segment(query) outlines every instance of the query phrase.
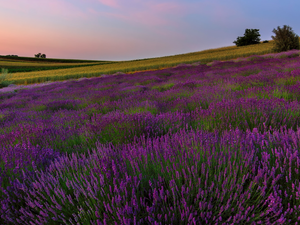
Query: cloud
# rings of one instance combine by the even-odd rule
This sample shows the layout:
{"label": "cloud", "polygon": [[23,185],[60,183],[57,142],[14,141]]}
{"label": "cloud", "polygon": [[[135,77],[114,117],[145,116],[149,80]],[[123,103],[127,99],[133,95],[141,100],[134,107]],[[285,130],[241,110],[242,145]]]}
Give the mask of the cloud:
{"label": "cloud", "polygon": [[160,17],[150,12],[144,11],[140,11],[142,12],[133,12],[129,14],[108,13],[103,13],[109,17],[117,18],[123,22],[127,22],[127,23],[144,25],[149,26],[162,26],[169,25],[173,22],[172,21],[164,19],[163,17]]}
{"label": "cloud", "polygon": [[79,18],[84,19],[88,19],[87,12],[86,12],[82,9],[78,7],[74,4],[65,1],[55,0],[50,0],[52,1],[47,1],[47,3],[43,4],[44,8],[43,10],[47,12],[52,15],[57,15],[62,16],[66,18],[74,19],[74,18],[78,19]]}
{"label": "cloud", "polygon": [[158,13],[162,13],[179,14],[177,13],[182,14],[186,13],[186,5],[175,3],[163,2],[163,3],[149,4],[148,5],[152,10],[154,12]]}
{"label": "cloud", "polygon": [[176,26],[176,24],[180,23],[178,20],[180,16],[182,16],[188,13],[186,9],[186,4],[176,3],[172,2],[151,1],[127,0],[126,3],[122,2],[117,3],[116,1],[104,0],[97,0],[104,4],[116,7],[115,11],[111,12],[99,12],[100,15],[121,20],[121,21],[126,22],[133,24],[137,24],[149,26]]}
{"label": "cloud", "polygon": [[223,1],[215,0],[204,0],[206,1],[197,2],[189,4],[188,5],[188,10],[190,14],[194,13],[203,16],[207,18],[206,22],[204,23],[211,22],[212,22],[218,25],[223,25],[227,27],[229,26],[231,27],[235,27],[241,24],[246,23],[246,19],[244,14],[243,13],[243,12],[236,1],[230,0],[226,1],[226,3],[221,2]]}
{"label": "cloud", "polygon": [[66,1],[55,0],[47,1],[34,0],[30,0],[30,4],[29,5],[27,0],[15,0],[13,1],[4,1],[0,2],[0,7],[2,8],[6,8],[15,11],[17,14],[18,12],[27,14],[34,11],[35,13],[40,14],[54,16],[52,15],[60,16],[71,19],[76,18],[87,18],[88,13],[83,11],[84,10],[80,8],[76,6],[77,5]]}
{"label": "cloud", "polygon": [[119,7],[119,5],[116,0],[98,0],[101,4],[111,7],[115,8]]}

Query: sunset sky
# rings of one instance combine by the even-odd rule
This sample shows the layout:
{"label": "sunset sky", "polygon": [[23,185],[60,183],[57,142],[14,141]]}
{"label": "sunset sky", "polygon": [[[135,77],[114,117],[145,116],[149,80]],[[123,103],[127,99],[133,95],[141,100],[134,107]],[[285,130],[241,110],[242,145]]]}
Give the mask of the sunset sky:
{"label": "sunset sky", "polygon": [[289,25],[297,35],[300,35],[300,1],[296,0],[251,0],[158,0],[0,0],[0,55],[6,55],[11,54],[32,57],[37,53],[44,53],[50,58],[86,59],[101,60],[129,60],[174,55],[233,45],[238,36],[243,36],[246,28],[259,30],[261,40],[271,40],[272,30],[278,26]]}

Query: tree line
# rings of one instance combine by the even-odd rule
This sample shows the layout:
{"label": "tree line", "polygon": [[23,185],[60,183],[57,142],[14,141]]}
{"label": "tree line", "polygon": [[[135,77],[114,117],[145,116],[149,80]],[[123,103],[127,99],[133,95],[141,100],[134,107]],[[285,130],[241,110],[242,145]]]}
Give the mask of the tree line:
{"label": "tree line", "polygon": [[46,55],[45,54],[37,53],[39,54],[35,54],[35,58],[46,58]]}
{"label": "tree line", "polygon": [[[274,42],[274,46],[273,50],[276,52],[280,52],[287,51],[295,49],[299,49],[299,36],[295,34],[291,27],[284,25],[283,28],[278,27],[272,31],[275,35],[276,36],[271,36]],[[235,43],[237,47],[242,46],[243,46],[255,44],[259,44],[260,42],[259,33],[259,29],[246,29],[243,37],[238,37],[237,40],[232,43]],[[267,41],[263,41],[263,43],[269,42]]]}

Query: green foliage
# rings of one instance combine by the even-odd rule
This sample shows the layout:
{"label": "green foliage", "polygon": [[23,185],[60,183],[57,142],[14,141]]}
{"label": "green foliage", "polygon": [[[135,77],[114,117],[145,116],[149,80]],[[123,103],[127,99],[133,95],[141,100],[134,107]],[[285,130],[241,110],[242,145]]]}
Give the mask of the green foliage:
{"label": "green foliage", "polygon": [[231,90],[234,91],[241,91],[246,89],[250,87],[250,84],[235,84],[231,86]]}
{"label": "green foliage", "polygon": [[237,47],[242,46],[243,46],[255,44],[259,44],[260,42],[260,37],[259,39],[260,34],[259,33],[259,29],[246,29],[243,37],[238,37],[236,41],[232,42],[235,43]]}
{"label": "green foliage", "polygon": [[44,105],[38,105],[34,107],[32,107],[33,112],[34,111],[39,111],[37,112],[41,111],[44,111],[47,107]]}
{"label": "green foliage", "polygon": [[45,54],[37,53],[39,54],[35,54],[35,58],[44,58],[45,60],[46,56]]}
{"label": "green foliage", "polygon": [[163,92],[171,89],[174,85],[174,83],[170,83],[168,84],[163,85],[159,86],[153,86],[152,89],[155,89],[161,92]]}
{"label": "green foliage", "polygon": [[[71,104],[73,103],[56,102],[58,103],[55,102],[53,105],[53,103],[49,103],[47,107],[47,109],[48,109],[54,112],[55,111],[67,109],[65,110],[76,110],[78,107],[75,105]],[[44,110],[44,107],[40,107],[38,110],[38,111],[40,110]]]}
{"label": "green foliage", "polygon": [[2,72],[0,76],[0,88],[7,87],[9,85],[15,83],[12,81],[8,81],[8,79],[9,79],[11,75],[8,75],[8,70],[3,68],[2,69],[1,73]]}
{"label": "green foliage", "polygon": [[41,57],[41,53],[37,53],[39,54],[35,54],[35,58],[40,58]]}
{"label": "green foliage", "polygon": [[256,69],[249,69],[251,70],[244,71],[239,74],[239,76],[243,76],[246,77],[252,75],[257,74],[262,70]]}
{"label": "green foliage", "polygon": [[153,107],[155,108],[151,107],[147,106],[148,107],[135,107],[127,109],[124,113],[125,114],[133,114],[140,113],[149,112],[154,115],[156,115],[158,112],[157,108]]}
{"label": "green foliage", "polygon": [[277,30],[275,29],[274,28],[272,32],[275,33],[275,36],[271,36],[274,41],[274,46],[273,50],[276,52],[281,52],[290,50],[295,49],[300,49],[299,42],[299,36],[294,33],[291,27],[290,27],[286,25],[285,24],[283,28],[277,27]]}
{"label": "green foliage", "polygon": [[268,43],[270,41],[266,40],[264,41],[262,42],[264,43]]}
{"label": "green foliage", "polygon": [[[58,65],[58,63],[54,62],[56,63],[48,63],[48,66],[34,65],[29,66],[24,63],[19,63],[19,65],[5,65],[5,68],[9,70],[10,73],[26,72],[39,71],[53,70],[60,69],[74,68],[81,67],[86,67],[87,65],[83,63],[82,65],[78,64],[70,65]],[[95,63],[97,64],[90,64],[91,66],[94,65],[99,65],[99,63]],[[1,60],[1,56],[0,58]],[[48,60],[47,62],[49,62]],[[24,64],[26,65],[23,65]]]}
{"label": "green foliage", "polygon": [[292,77],[284,78],[285,79],[280,79],[277,81],[275,82],[279,85],[282,85],[287,86],[294,85],[298,82],[300,78],[291,76]]}
{"label": "green foliage", "polygon": [[286,101],[293,100],[293,95],[287,91],[283,91],[276,89],[273,91],[273,96],[277,98],[282,98],[286,100]]}

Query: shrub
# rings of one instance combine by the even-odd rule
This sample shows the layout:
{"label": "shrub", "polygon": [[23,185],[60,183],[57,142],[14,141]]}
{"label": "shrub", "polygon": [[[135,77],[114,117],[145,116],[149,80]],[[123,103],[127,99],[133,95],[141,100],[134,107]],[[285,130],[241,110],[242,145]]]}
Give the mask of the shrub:
{"label": "shrub", "polygon": [[36,59],[37,58],[40,58],[41,57],[41,53],[37,53],[39,54],[35,54]]}
{"label": "shrub", "polygon": [[246,29],[243,37],[238,37],[236,41],[232,42],[236,44],[236,46],[243,46],[255,44],[259,44],[260,42],[260,37],[259,39],[260,34],[259,33],[259,29]]}
{"label": "shrub", "polygon": [[299,36],[294,33],[291,27],[290,27],[286,25],[285,24],[283,28],[277,27],[277,31],[276,29],[273,29],[273,33],[275,33],[275,36],[271,36],[274,41],[274,46],[273,50],[276,52],[281,52],[290,50],[295,49],[300,49],[299,46]]}
{"label": "shrub", "polygon": [[8,79],[10,75],[8,75],[8,69],[6,69],[2,68],[1,71],[2,69],[0,77],[0,88],[6,87],[11,84],[13,84],[13,81],[9,81],[6,79]]}
{"label": "shrub", "polygon": [[35,54],[35,58],[46,58],[46,55],[45,54],[37,53],[39,54]]}
{"label": "shrub", "polygon": [[270,41],[266,40],[264,41],[262,42],[264,43],[268,43]]}

